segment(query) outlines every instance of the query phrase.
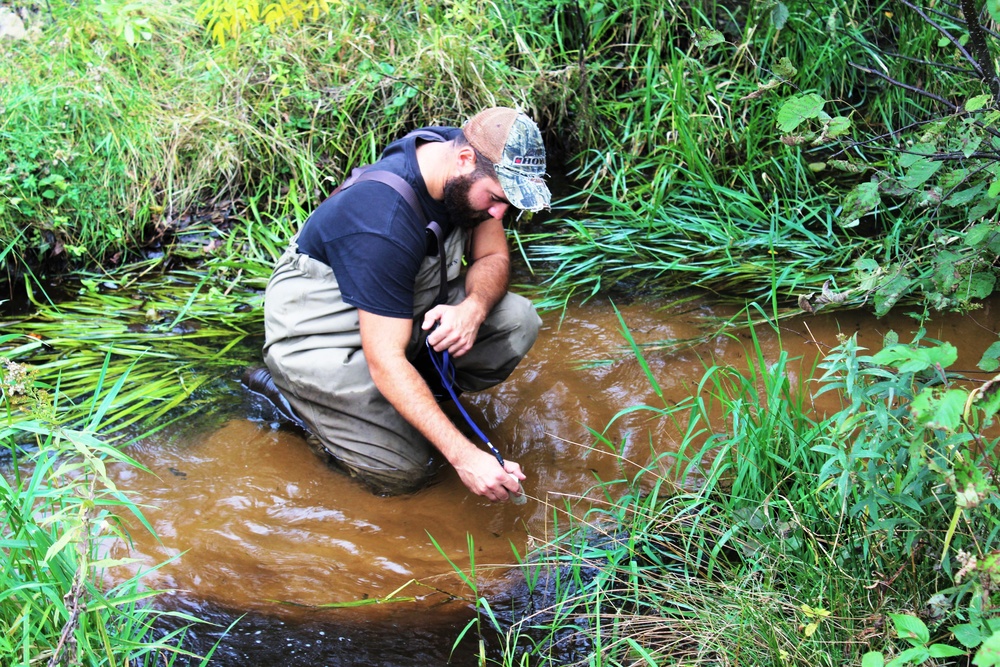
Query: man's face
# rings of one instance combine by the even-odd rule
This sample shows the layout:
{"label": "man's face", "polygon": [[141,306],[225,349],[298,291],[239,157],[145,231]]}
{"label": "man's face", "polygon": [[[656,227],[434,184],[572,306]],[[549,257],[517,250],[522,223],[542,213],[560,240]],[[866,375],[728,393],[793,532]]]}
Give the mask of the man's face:
{"label": "man's face", "polygon": [[497,180],[493,178],[472,173],[453,177],[446,182],[444,188],[444,205],[453,223],[463,228],[470,229],[489,219],[501,219],[510,206]]}

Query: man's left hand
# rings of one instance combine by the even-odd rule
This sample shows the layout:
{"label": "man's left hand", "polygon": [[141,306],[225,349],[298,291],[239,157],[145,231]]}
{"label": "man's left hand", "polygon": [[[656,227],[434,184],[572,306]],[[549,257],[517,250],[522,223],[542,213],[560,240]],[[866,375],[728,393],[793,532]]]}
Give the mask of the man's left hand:
{"label": "man's left hand", "polygon": [[425,331],[433,329],[428,337],[429,344],[438,352],[448,351],[453,357],[459,357],[467,353],[472,347],[476,339],[479,328],[485,318],[472,300],[468,299],[457,306],[445,305],[436,306],[426,313],[422,326]]}

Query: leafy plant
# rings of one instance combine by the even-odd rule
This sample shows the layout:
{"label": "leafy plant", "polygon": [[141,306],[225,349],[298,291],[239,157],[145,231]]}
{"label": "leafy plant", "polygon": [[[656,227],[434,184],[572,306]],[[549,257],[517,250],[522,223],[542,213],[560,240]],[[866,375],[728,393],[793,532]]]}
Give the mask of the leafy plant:
{"label": "leafy plant", "polygon": [[199,6],[195,19],[205,23],[212,37],[219,46],[224,46],[227,39],[238,40],[242,34],[260,25],[266,25],[272,32],[280,26],[290,22],[296,27],[309,20],[315,21],[323,14],[329,12],[330,6],[327,0],[282,0],[275,2],[256,0],[203,0]]}
{"label": "leafy plant", "polygon": [[916,617],[908,614],[894,614],[889,614],[894,624],[897,636],[909,643],[911,647],[903,651],[886,663],[883,654],[878,652],[870,652],[864,655],[861,662],[862,667],[903,667],[907,665],[920,665],[932,659],[955,657],[965,654],[965,651],[947,644],[939,643],[932,643],[929,631],[923,621]]}
{"label": "leafy plant", "polygon": [[[61,427],[51,422],[50,396],[40,391],[30,371],[8,360],[0,370],[0,407],[7,416],[0,432],[0,443],[9,459],[0,481],[0,585],[0,621],[6,630],[0,642],[0,662],[6,665],[51,664],[131,664],[143,666],[173,665],[180,656],[206,666],[212,653],[202,659],[181,647],[187,627],[200,621],[185,613],[156,610],[151,604],[160,592],[143,587],[142,572],[110,586],[105,571],[131,561],[107,558],[107,543],[128,538],[121,529],[120,514],[132,513],[146,529],[153,530],[139,510],[106,474],[112,462],[142,468],[118,449],[102,441],[96,432],[124,382],[120,380],[103,400],[97,400],[105,376],[98,377],[90,421],[82,430]],[[9,418],[14,400],[37,419],[12,423]],[[157,629],[157,622],[170,616],[180,628],[166,633]],[[25,435],[33,440],[30,450],[20,447]]]}
{"label": "leafy plant", "polygon": [[[1000,114],[1000,85],[992,58],[995,36],[982,24],[982,3],[966,1],[943,12],[904,2],[913,22],[896,28],[900,33],[892,46],[887,45],[874,18],[851,32],[867,56],[849,64],[896,91],[921,100],[920,112],[908,121],[854,114],[853,119],[826,116],[823,107],[840,101],[816,92],[794,94],[780,105],[776,124],[786,145],[808,144],[825,158],[813,160],[817,169],[837,169],[855,182],[840,206],[837,222],[841,229],[856,228],[902,245],[894,258],[874,248],[862,257],[869,264],[867,294],[882,294],[875,299],[876,313],[883,314],[897,302],[921,294],[929,307],[940,310],[966,310],[993,292],[997,276],[992,266],[996,241],[993,232],[1000,202],[1000,141],[996,130]],[[917,85],[895,76],[903,64],[912,72],[915,64],[923,81]],[[825,118],[822,129],[800,134],[800,126]]]}

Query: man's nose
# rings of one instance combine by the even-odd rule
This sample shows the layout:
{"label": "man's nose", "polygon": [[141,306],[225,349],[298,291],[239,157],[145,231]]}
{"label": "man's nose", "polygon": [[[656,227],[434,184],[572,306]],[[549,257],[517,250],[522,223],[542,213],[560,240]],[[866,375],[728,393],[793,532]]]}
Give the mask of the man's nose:
{"label": "man's nose", "polygon": [[502,220],[504,215],[510,206],[510,204],[502,202],[496,202],[487,209],[488,214],[495,219]]}

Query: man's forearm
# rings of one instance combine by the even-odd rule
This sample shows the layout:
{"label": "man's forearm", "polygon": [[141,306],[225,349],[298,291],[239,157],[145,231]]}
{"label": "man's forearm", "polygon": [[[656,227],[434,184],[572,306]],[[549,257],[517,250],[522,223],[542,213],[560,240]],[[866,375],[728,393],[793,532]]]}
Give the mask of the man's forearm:
{"label": "man's forearm", "polygon": [[404,354],[412,327],[410,320],[385,317],[359,310],[362,345],[373,381],[386,400],[415,428],[436,447],[455,469],[462,481],[472,492],[494,500],[504,500],[517,489],[524,474],[515,462],[507,461],[505,466],[498,466],[496,460],[463,435],[440,408],[426,382]]}
{"label": "man's forearm", "polygon": [[371,367],[374,382],[388,402],[412,425],[437,448],[452,465],[469,449],[478,449],[455,426],[440,408],[426,382],[413,366],[404,358],[399,358],[393,363]]}
{"label": "man's forearm", "polygon": [[480,324],[492,309],[506,294],[509,284],[510,267],[509,258],[502,256],[487,256],[474,261],[467,271],[465,284],[467,297],[467,301],[471,301],[480,311],[479,318]]}

